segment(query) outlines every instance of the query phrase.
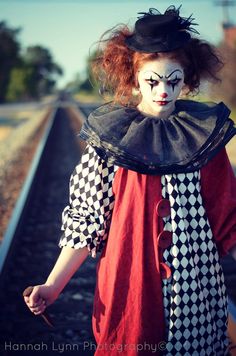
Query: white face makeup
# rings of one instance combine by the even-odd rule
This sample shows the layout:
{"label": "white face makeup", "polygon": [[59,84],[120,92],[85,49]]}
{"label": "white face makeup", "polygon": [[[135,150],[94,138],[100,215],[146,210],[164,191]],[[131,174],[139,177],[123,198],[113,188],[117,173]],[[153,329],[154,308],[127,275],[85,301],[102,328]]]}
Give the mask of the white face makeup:
{"label": "white face makeup", "polygon": [[184,85],[184,71],[182,66],[177,62],[168,58],[162,58],[146,62],[140,69],[138,73],[138,79],[139,87],[142,97],[140,104],[138,106],[139,110],[149,115],[152,115],[164,118],[168,117],[173,111],[175,107],[175,103]]}

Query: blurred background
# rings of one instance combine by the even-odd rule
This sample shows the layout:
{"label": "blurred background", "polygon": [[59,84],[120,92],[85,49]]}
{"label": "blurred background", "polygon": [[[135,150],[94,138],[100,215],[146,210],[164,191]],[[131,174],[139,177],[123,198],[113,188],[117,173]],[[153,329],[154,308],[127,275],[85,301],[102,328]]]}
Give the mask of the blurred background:
{"label": "blurred background", "polygon": [[[193,15],[198,26],[199,36],[215,45],[221,54],[225,65],[221,73],[221,82],[216,84],[204,83],[198,96],[198,100],[224,101],[230,107],[232,119],[236,122],[236,0],[184,0],[180,1],[160,0],[0,0],[0,285],[0,303],[2,307],[0,318],[0,355],[10,355],[12,350],[4,346],[4,342],[38,342],[45,341],[48,345],[53,341],[68,343],[74,342],[93,341],[90,322],[95,278],[95,263],[91,260],[73,280],[51,312],[56,320],[57,328],[52,332],[30,314],[21,300],[22,291],[27,285],[41,283],[45,280],[58,254],[57,240],[60,236],[61,214],[63,208],[68,202],[68,185],[70,174],[79,160],[84,144],[78,140],[77,135],[83,121],[89,112],[105,100],[99,95],[98,85],[93,82],[89,64],[95,53],[95,43],[105,31],[120,23],[124,23],[132,26],[135,22],[139,12],[147,12],[152,6],[162,12],[170,5],[182,6],[180,14],[185,17]],[[231,303],[230,336],[234,344],[231,355],[236,355],[236,264],[229,258],[225,263],[227,283],[233,303]],[[236,138],[234,137],[226,147],[234,170],[236,171]],[[37,355],[45,353],[34,350]],[[93,354],[90,349],[87,354]]]}
{"label": "blurred background", "polygon": [[229,0],[191,0],[173,1],[159,0],[153,1],[141,0],[34,0],[0,0],[0,103],[40,99],[47,94],[53,94],[59,89],[69,90],[75,94],[97,94],[97,88],[92,88],[89,82],[89,55],[93,56],[93,45],[106,30],[119,23],[126,23],[131,25],[135,22],[137,13],[141,11],[146,11],[151,7],[156,7],[162,12],[171,4],[178,6],[182,5],[181,14],[187,17],[192,13],[198,24],[197,28],[200,33],[200,37],[216,45],[224,55],[227,65],[222,74],[223,81],[217,92],[222,100],[226,101],[233,108],[236,104],[235,79],[236,44],[236,12],[235,1]]}

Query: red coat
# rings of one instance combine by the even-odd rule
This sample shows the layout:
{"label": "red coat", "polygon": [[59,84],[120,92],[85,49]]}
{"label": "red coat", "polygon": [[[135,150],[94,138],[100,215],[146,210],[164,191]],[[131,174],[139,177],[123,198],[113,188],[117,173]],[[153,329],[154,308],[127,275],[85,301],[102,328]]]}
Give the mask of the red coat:
{"label": "red coat", "polygon": [[[155,355],[161,354],[162,343],[165,339],[165,327],[160,268],[160,262],[162,258],[162,251],[158,243],[157,237],[163,229],[163,219],[157,213],[156,206],[162,200],[160,176],[143,175],[120,167],[116,173],[113,188],[115,196],[115,202],[108,240],[97,266],[97,282],[95,294],[93,318],[93,331],[98,344],[96,356],[111,355],[126,355],[133,356],[138,354],[138,350],[142,356],[152,354],[155,347]],[[201,179],[203,203],[221,256],[236,243],[236,181],[224,149],[201,170]]]}
{"label": "red coat", "polygon": [[202,168],[201,173],[201,181],[203,201],[207,214],[220,255],[222,258],[236,243],[236,179],[231,166],[227,155],[225,149],[222,149],[207,165]]}

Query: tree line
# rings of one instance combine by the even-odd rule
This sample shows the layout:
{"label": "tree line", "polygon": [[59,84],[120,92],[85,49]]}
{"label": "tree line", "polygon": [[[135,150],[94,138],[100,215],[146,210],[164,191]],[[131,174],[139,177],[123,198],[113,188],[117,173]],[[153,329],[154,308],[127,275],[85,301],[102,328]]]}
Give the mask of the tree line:
{"label": "tree line", "polygon": [[[57,77],[63,74],[62,68],[55,62],[48,48],[38,45],[30,46],[22,51],[18,38],[20,29],[11,29],[3,20],[0,24],[0,102],[37,99],[44,95],[50,94],[55,87]],[[217,46],[224,59],[225,65],[220,76],[222,81],[216,85],[209,86],[209,97],[218,100],[223,100],[230,106],[234,108],[236,107],[236,46],[236,41],[232,47],[223,42]],[[87,59],[86,67],[84,75],[78,74],[76,78],[65,87],[74,92],[96,95],[98,95],[99,89],[98,83],[94,81],[91,70],[91,62],[97,54],[94,50]]]}
{"label": "tree line", "polygon": [[21,29],[17,28],[17,29],[10,28],[4,20],[0,24],[0,103],[8,101],[16,101],[37,99],[44,95],[51,93],[55,86],[57,77],[63,74],[62,68],[55,62],[48,48],[38,45],[28,47],[22,51],[18,38]]}

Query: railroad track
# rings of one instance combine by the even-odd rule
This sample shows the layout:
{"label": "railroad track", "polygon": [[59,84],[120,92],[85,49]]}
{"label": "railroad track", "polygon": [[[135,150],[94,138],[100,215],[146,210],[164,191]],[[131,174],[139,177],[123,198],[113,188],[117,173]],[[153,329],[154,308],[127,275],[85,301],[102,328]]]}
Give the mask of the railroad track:
{"label": "railroad track", "polygon": [[1,271],[0,302],[2,306],[0,316],[0,354],[5,356],[17,351],[17,355],[25,354],[50,355],[55,355],[59,353],[58,348],[68,348],[62,355],[70,355],[72,351],[70,345],[79,350],[85,355],[93,355],[94,350],[84,349],[84,342],[94,344],[91,328],[91,317],[95,278],[95,261],[91,258],[87,260],[65,289],[63,293],[55,304],[48,308],[55,324],[55,329],[49,328],[40,317],[35,317],[31,312],[27,310],[22,297],[22,293],[26,286],[44,283],[60,251],[57,246],[58,238],[60,237],[61,213],[64,207],[68,202],[68,188],[69,178],[75,166],[80,160],[81,150],[77,136],[81,125],[81,121],[77,121],[67,108],[58,108],[52,116],[44,136],[31,167],[31,170],[18,202],[1,247]]}
{"label": "railroad track", "polygon": [[[56,244],[60,236],[61,214],[64,207],[68,202],[68,188],[69,178],[75,165],[79,162],[81,154],[81,146],[76,136],[83,120],[96,106],[83,104],[79,106],[80,114],[75,116],[65,104],[55,109],[38,150],[30,172],[11,221],[0,250],[0,301],[1,305],[0,324],[0,354],[4,356],[13,354],[20,355],[55,355],[63,352],[63,355],[94,355],[95,345],[91,328],[91,318],[93,297],[95,282],[95,272],[96,260],[89,257],[74,276],[57,301],[48,309],[56,328],[49,328],[40,317],[33,316],[31,312],[27,310],[22,297],[22,293],[26,286],[44,283],[60,251]],[[232,338],[236,335],[233,328],[236,321],[236,292],[233,288],[236,284],[236,268],[230,256],[226,256],[222,261],[225,273],[227,289],[230,296],[230,306]]]}

